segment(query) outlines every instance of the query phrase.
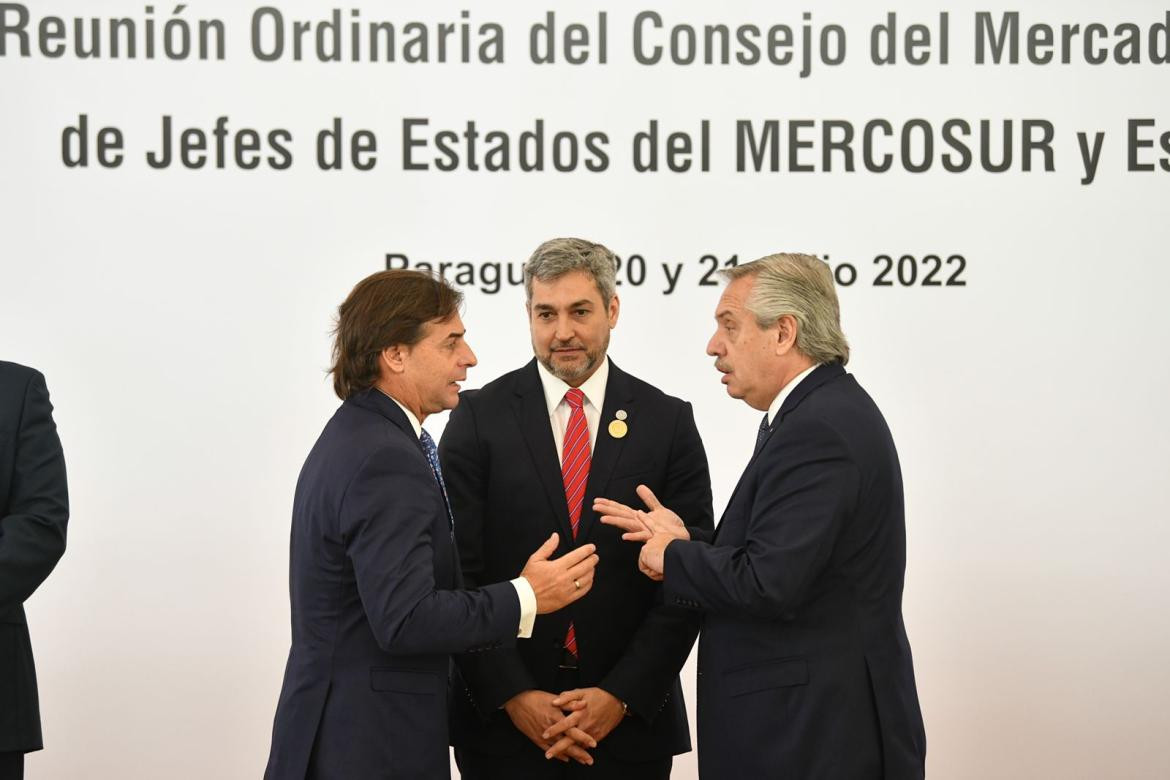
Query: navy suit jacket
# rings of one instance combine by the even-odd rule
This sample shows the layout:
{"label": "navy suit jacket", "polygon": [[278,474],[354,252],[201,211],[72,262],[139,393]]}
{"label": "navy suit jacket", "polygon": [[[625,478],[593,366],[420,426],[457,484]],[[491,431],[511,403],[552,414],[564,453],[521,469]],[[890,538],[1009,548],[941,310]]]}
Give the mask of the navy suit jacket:
{"label": "navy suit jacket", "polygon": [[[596,544],[599,560],[591,592],[563,610],[537,617],[532,638],[514,647],[457,658],[468,687],[455,701],[453,737],[458,748],[495,755],[537,750],[499,707],[511,697],[527,688],[558,692],[557,681],[567,626],[573,620],[579,649],[580,685],[599,686],[627,703],[633,717],[625,718],[597,749],[627,762],[659,759],[690,750],[689,730],[678,676],[698,633],[698,616],[662,600],[661,587],[637,571],[638,545],[623,541],[620,530],[600,523],[591,506],[598,495],[641,508],[635,486],[646,483],[662,501],[686,516],[697,532],[714,528],[708,462],[688,403],[668,395],[611,364],[576,541],[572,536],[561,471],[542,383],[534,360],[475,391],[467,391],[444,431],[440,450],[451,500],[459,523],[458,544],[464,573],[472,584],[517,576],[528,555],[555,530],[561,537],[561,554],[584,543]],[[606,428],[619,409],[627,412],[628,435],[613,438]]]}
{"label": "navy suit jacket", "polygon": [[12,363],[0,362],[0,752],[29,752],[42,748],[36,676],[23,604],[54,568],[65,549],[68,503],[65,462],[52,414],[52,407],[43,376],[36,370]]}
{"label": "navy suit jacket", "polygon": [[407,417],[394,401],[373,388],[347,399],[328,422],[302,468],[294,498],[290,556],[292,643],[277,710],[266,779],[447,778],[449,774],[447,703],[450,653],[491,648],[515,643],[521,608],[513,585],[503,581],[475,591],[463,590],[450,523],[441,493]]}
{"label": "navy suit jacket", "polygon": [[924,776],[925,738],[901,606],[905,565],[905,531],[901,472],[892,437],[877,406],[840,364],[819,366],[797,386],[783,404],[765,442],[744,471],[711,542],[673,542],[667,547],[664,567],[666,600],[704,613],[699,645],[698,722],[700,774],[705,778],[918,779]]}

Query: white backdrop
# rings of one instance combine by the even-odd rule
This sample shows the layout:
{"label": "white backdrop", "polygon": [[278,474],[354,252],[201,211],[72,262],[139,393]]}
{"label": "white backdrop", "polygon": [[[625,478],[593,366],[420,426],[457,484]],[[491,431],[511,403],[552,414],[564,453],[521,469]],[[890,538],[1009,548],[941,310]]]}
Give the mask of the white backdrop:
{"label": "white backdrop", "polygon": [[[1170,575],[1167,571],[1170,371],[1159,353],[1168,332],[1170,150],[1167,74],[1144,32],[1170,18],[1159,3],[891,3],[657,3],[352,3],[340,8],[345,36],[351,20],[427,24],[430,63],[385,62],[319,62],[311,36],[302,61],[292,59],[293,21],[328,22],[331,5],[281,1],[287,49],[275,62],[260,61],[249,46],[254,4],[204,1],[185,7],[62,0],[28,5],[29,57],[20,56],[17,3],[1,13],[0,90],[0,358],[35,365],[47,375],[70,472],[73,514],[66,557],[27,605],[40,676],[46,751],[28,757],[29,778],[255,778],[262,772],[288,642],[287,545],[292,489],[302,460],[336,403],[326,377],[332,314],[353,284],[399,252],[414,261],[521,262],[542,239],[577,234],[646,260],[645,283],[620,287],[623,309],[610,353],[621,366],[693,402],[711,462],[717,514],[750,453],[757,413],[726,397],[703,350],[719,288],[699,286],[703,255],[746,260],[777,250],[811,251],[855,266],[858,281],[839,289],[854,372],[884,410],[902,455],[908,514],[906,613],[927,729],[929,775],[937,778],[1170,777]],[[848,44],[841,65],[773,65],[637,64],[632,52],[635,16],[656,9],[666,25],[792,25],[798,61],[804,12],[817,39],[826,24],[840,24]],[[1032,23],[1069,24],[1141,25],[1140,64],[1086,64],[1079,35],[1067,63],[975,64],[975,11],[1020,11],[1021,41]],[[229,155],[224,168],[149,167],[165,114],[180,128],[288,130],[289,168],[240,170]],[[815,145],[796,152],[815,172],[789,171],[786,125],[779,172],[736,171],[736,120],[850,120],[856,132],[855,172],[821,165],[820,125],[796,133]],[[427,131],[504,130],[512,136],[512,170],[403,170],[403,118],[428,118]],[[465,319],[480,360],[468,384],[479,385],[530,357],[520,287],[488,294],[469,284]],[[663,135],[710,121],[710,170],[634,172],[630,142],[655,118]],[[1003,174],[981,171],[977,135],[970,171],[947,172],[940,128],[950,119],[992,120],[995,159],[1004,118],[1017,121],[1014,163]],[[896,153],[890,172],[865,171],[859,144],[866,121],[885,118],[896,131],[916,117],[934,126],[933,165],[923,173],[906,172],[894,141],[878,138],[878,153]],[[223,21],[224,59],[145,57],[145,28],[179,19]],[[872,64],[869,31],[890,12],[932,27],[935,56],[924,66]],[[535,65],[528,58],[529,28],[548,12],[591,27],[590,62]],[[467,11],[475,44],[481,23],[503,28],[503,64],[437,62],[437,27]],[[334,117],[379,139],[374,169],[319,170],[313,143]],[[556,132],[606,133],[607,170],[554,171],[547,143]],[[1017,133],[1024,118],[1052,122],[1053,170],[1023,170]],[[516,140],[544,119],[547,170],[519,171]],[[89,166],[64,164],[61,133],[84,113],[89,124]],[[965,286],[923,286],[930,256],[963,256]],[[110,58],[108,18],[137,20],[138,56]],[[72,18],[102,19],[102,57],[78,57]],[[1076,133],[1105,133],[1096,179],[1085,186]],[[42,54],[36,27],[47,14],[66,19],[63,57]],[[121,130],[124,160],[114,169],[96,163],[97,130]],[[1128,119],[1149,119],[1134,161],[1154,171],[1129,170]],[[949,64],[938,64],[938,12],[949,11]],[[597,12],[607,11],[607,62],[597,63]],[[676,290],[666,296],[661,264],[684,264]],[[884,254],[892,256],[891,286],[874,286]],[[696,777],[694,754],[678,758],[676,777]],[[436,158],[433,138],[413,159]],[[647,29],[647,41],[669,41],[669,32]],[[426,422],[437,437],[446,415]]]}

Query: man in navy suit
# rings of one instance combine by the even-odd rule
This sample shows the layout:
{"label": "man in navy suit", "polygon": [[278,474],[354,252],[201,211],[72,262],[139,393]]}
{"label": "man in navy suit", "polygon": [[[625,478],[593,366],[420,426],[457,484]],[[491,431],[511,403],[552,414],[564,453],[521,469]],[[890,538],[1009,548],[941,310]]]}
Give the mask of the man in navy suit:
{"label": "man in navy suit", "polygon": [[44,377],[36,370],[13,363],[0,362],[0,780],[18,780],[23,776],[24,754],[42,748],[36,677],[23,603],[29,598],[54,568],[65,549],[67,520],[69,515],[65,462]]}
{"label": "man in navy suit", "polygon": [[901,473],[892,437],[877,406],[844,367],[850,353],[839,326],[838,303],[829,266],[815,257],[781,253],[733,269],[716,311],[717,330],[707,346],[729,394],[764,413],[752,456],[712,537],[696,533],[645,488],[638,489],[650,512],[601,499],[596,505],[605,522],[624,529],[626,539],[643,542],[638,565],[647,576],[663,582],[667,602],[698,611],[703,617],[699,646],[698,723],[700,774],[712,780],[735,777],[917,780],[924,776],[925,737],[901,606],[905,565],[905,530]]}
{"label": "man in navy suit", "polygon": [[[690,750],[689,730],[678,676],[698,633],[698,616],[663,601],[661,588],[636,572],[637,548],[622,542],[619,533],[596,522],[591,498],[605,494],[633,502],[635,486],[644,482],[685,512],[698,533],[713,529],[709,468],[690,405],[621,370],[606,354],[619,313],[614,254],[600,244],[572,237],[543,242],[525,265],[526,301],[535,360],[464,396],[444,431],[441,449],[453,504],[466,532],[458,537],[460,557],[469,582],[489,582],[516,575],[531,545],[558,528],[565,545],[595,543],[601,558],[596,586],[590,595],[559,613],[537,619],[532,640],[519,647],[460,657],[459,667],[468,686],[454,706],[456,756],[464,780],[525,780],[587,777],[599,780],[659,780],[669,775],[673,756]],[[572,763],[547,760],[572,756]]]}
{"label": "man in navy suit", "polygon": [[447,700],[450,653],[480,651],[515,644],[516,638],[529,636],[536,614],[556,610],[588,593],[597,559],[592,545],[583,545],[555,561],[547,560],[559,543],[555,533],[528,559],[520,577],[464,591],[455,546],[459,518],[452,516],[434,441],[420,426],[428,415],[457,406],[460,383],[475,363],[458,310],[462,296],[443,281],[416,271],[385,271],[361,281],[340,308],[334,350],[334,388],[344,402],[325,427],[302,468],[294,498],[290,558],[292,643],[275,719],[267,779],[448,778]]}

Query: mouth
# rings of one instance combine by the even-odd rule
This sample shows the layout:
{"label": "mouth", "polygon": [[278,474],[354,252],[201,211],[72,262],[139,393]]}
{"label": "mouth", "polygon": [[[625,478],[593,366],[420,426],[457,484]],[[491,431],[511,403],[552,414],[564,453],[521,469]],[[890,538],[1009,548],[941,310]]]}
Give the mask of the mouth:
{"label": "mouth", "polygon": [[584,353],[584,348],[558,348],[552,350],[552,354],[559,357],[574,357]]}

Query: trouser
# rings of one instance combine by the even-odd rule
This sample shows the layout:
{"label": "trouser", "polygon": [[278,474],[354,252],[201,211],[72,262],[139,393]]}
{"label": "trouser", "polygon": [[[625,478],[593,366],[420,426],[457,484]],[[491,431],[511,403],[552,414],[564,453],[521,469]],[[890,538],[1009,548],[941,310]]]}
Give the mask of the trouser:
{"label": "trouser", "polygon": [[0,752],[0,780],[23,780],[24,774],[24,752]]}

